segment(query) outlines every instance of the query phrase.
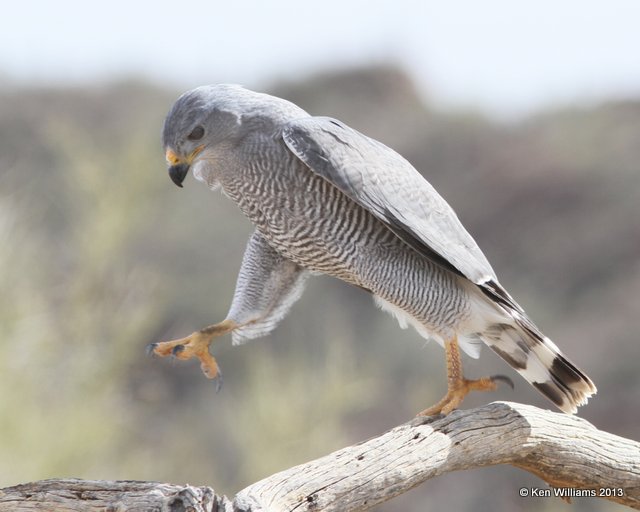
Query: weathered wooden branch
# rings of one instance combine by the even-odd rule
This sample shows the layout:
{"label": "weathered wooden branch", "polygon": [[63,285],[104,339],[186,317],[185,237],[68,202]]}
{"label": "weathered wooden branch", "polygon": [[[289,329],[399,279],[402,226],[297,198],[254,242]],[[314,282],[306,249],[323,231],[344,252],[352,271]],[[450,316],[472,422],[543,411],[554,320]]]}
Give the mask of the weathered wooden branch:
{"label": "weathered wooden branch", "polygon": [[[65,511],[204,511],[208,512],[309,511],[350,511],[363,510],[390,499],[433,477],[453,471],[500,464],[510,464],[534,473],[549,484],[551,493],[560,492],[568,496],[596,495],[640,510],[640,443],[600,431],[583,419],[516,403],[498,402],[476,409],[454,412],[448,416],[417,420],[399,426],[375,438],[337,451],[329,455],[275,474],[245,488],[232,499],[216,495],[211,488],[144,482],[120,481],[48,480],[11,487],[0,491],[0,511],[60,510]],[[530,494],[539,490],[526,489]]]}

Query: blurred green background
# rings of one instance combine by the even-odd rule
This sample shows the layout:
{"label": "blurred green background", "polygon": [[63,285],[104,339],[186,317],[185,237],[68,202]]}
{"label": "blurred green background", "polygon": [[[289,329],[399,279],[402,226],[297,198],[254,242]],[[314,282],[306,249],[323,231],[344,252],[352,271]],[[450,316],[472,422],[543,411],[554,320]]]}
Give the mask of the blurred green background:
{"label": "blurred green background", "polygon": [[[72,84],[0,81],[0,343],[0,487],[50,477],[153,480],[211,486],[229,496],[262,477],[380,433],[406,420],[442,396],[446,386],[443,351],[376,309],[368,294],[326,277],[314,277],[290,315],[272,335],[240,347],[232,347],[228,336],[211,347],[225,373],[225,388],[217,395],[196,364],[147,358],[146,344],[185,335],[226,316],[250,225],[230,201],[188,178],[180,191],[169,181],[159,139],[164,114],[184,87],[151,79],[113,79]],[[431,98],[399,59],[389,59],[288,75],[249,85],[294,101],[313,114],[334,116],[393,147],[411,161],[447,199],[484,250],[503,283],[551,338],[594,379],[600,393],[579,414],[599,428],[639,440],[640,382],[636,319],[640,313],[640,95],[548,108],[537,113],[497,119],[479,109],[452,106]],[[497,467],[445,475],[375,509],[379,511],[474,510],[577,510],[557,499],[520,499],[519,487],[543,485],[537,478],[512,467]],[[488,349],[479,360],[465,360],[467,374],[513,373],[516,389],[468,397],[465,408],[499,398],[552,407]],[[574,499],[581,511],[614,511],[622,508],[600,500]],[[212,81],[234,81],[221,72]]]}

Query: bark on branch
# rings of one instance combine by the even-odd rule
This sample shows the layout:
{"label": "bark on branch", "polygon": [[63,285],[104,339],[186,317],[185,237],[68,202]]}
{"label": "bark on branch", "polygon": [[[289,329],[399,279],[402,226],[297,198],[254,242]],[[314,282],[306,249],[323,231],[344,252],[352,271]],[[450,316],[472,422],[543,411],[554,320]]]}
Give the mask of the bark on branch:
{"label": "bark on branch", "polygon": [[568,492],[574,496],[594,492],[597,496],[640,509],[640,444],[599,430],[583,419],[515,403],[497,402],[477,409],[454,412],[448,416],[409,422],[367,441],[337,451],[329,455],[275,474],[251,485],[238,493],[233,500],[219,496],[210,488],[143,482],[120,481],[48,480],[11,487],[0,491],[0,512],[44,510],[85,511],[181,511],[186,510],[214,512],[247,511],[349,511],[364,510],[392,498],[433,477],[453,471],[500,464],[510,464],[534,473],[554,488],[578,490]]}

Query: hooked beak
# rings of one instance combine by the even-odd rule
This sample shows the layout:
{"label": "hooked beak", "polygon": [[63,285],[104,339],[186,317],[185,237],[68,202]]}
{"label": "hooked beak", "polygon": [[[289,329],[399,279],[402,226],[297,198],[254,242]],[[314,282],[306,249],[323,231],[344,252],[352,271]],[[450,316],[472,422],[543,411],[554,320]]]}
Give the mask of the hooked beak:
{"label": "hooked beak", "polygon": [[170,149],[166,150],[166,158],[167,162],[170,166],[168,170],[171,179],[178,187],[182,188],[182,184],[190,168],[192,162],[197,155],[201,152],[205,145],[200,145],[191,152],[186,159],[180,158],[175,152]]}
{"label": "hooked beak", "polygon": [[168,170],[170,178],[178,187],[182,188],[182,184],[189,170],[190,165],[186,163],[179,163],[181,164],[171,165]]}

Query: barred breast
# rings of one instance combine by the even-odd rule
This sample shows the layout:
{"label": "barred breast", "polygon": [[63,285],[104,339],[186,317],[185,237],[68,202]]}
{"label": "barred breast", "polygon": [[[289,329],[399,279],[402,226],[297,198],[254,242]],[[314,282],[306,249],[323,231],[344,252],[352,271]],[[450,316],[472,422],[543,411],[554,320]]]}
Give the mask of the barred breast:
{"label": "barred breast", "polygon": [[[388,227],[366,210],[354,202],[327,181],[313,173],[303,164],[287,152],[277,154],[265,154],[244,160],[247,164],[237,172],[234,183],[224,185],[225,191],[238,205],[259,231],[279,253],[311,271],[327,274],[368,290],[372,293],[381,307],[395,315],[403,327],[410,323],[426,338],[432,337],[441,343],[455,335],[457,326],[469,317],[469,301],[464,287],[460,285],[458,277],[418,254],[395,235]],[[283,164],[274,170],[267,164],[275,160]]]}

